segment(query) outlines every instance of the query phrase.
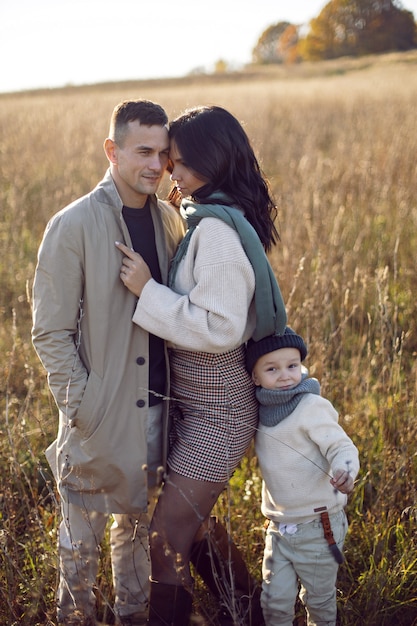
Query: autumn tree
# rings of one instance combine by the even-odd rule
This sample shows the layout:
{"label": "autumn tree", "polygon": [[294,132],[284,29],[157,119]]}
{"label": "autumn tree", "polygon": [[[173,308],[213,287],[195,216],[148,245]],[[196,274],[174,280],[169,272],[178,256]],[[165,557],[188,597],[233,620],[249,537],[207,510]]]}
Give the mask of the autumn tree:
{"label": "autumn tree", "polygon": [[254,63],[263,64],[294,62],[296,54],[295,51],[298,41],[298,28],[286,21],[282,21],[269,27],[263,32],[252,52],[252,58]]}
{"label": "autumn tree", "polygon": [[317,18],[312,19],[310,23],[310,30],[300,47],[303,58],[310,60],[329,59],[344,56],[360,56],[366,54],[408,50],[417,46],[416,25],[412,12],[401,9],[400,1],[392,0],[331,0],[323,9]]}
{"label": "autumn tree", "polygon": [[282,60],[282,62],[287,64],[296,62],[300,60],[300,56],[298,51],[299,33],[299,27],[290,23],[279,38],[277,44],[278,53]]}

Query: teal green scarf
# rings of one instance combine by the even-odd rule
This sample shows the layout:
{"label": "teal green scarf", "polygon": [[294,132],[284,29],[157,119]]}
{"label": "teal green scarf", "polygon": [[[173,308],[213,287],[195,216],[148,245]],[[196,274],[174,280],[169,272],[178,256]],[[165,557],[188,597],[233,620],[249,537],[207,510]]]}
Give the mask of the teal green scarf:
{"label": "teal green scarf", "polygon": [[200,204],[184,199],[181,204],[181,212],[187,223],[188,229],[186,234],[179,246],[171,265],[169,276],[169,285],[172,289],[179,263],[186,254],[191,236],[201,219],[205,217],[215,217],[222,220],[237,231],[240,237],[243,248],[253,268],[255,276],[255,295],[256,327],[252,336],[255,341],[274,334],[283,335],[287,320],[285,307],[280,289],[261,242],[255,230],[245,217],[242,212],[235,208],[221,204],[227,196],[217,192],[210,197],[216,200],[220,200],[219,204]]}

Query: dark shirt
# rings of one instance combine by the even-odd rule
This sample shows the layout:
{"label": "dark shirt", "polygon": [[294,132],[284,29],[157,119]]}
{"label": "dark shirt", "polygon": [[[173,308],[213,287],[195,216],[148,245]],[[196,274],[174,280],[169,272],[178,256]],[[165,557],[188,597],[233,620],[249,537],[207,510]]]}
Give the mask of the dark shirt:
{"label": "dark shirt", "polygon": [[[135,209],[124,206],[122,213],[131,237],[133,249],[140,254],[148,265],[153,278],[161,284],[162,280],[156,248],[154,228],[148,200],[142,209]],[[164,344],[162,339],[152,334],[149,334],[149,386],[150,390],[162,395],[165,393],[166,374],[165,367]],[[163,398],[156,396],[150,392],[149,395],[149,405],[152,406],[161,402]]]}

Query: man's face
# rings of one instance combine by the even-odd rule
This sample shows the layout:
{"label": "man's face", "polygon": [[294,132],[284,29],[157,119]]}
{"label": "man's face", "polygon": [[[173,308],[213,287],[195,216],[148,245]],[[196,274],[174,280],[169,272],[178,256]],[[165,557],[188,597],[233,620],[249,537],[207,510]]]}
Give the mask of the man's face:
{"label": "man's face", "polygon": [[168,128],[158,125],[148,126],[142,125],[137,121],[133,121],[128,124],[127,132],[122,145],[117,144],[111,140],[107,140],[106,147],[106,152],[111,164],[112,174],[124,205],[133,208],[143,208],[148,195],[155,193],[168,164],[169,146]]}

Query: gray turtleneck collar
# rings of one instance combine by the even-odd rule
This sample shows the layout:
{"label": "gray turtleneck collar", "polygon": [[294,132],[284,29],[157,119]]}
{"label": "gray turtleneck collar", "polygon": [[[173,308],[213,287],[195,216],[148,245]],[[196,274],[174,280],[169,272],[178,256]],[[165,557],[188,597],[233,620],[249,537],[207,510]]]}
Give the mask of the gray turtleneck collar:
{"label": "gray turtleneck collar", "polygon": [[304,369],[300,383],[296,386],[290,389],[282,390],[272,390],[259,387],[256,390],[256,396],[260,405],[259,414],[260,421],[263,425],[272,427],[278,424],[294,410],[306,393],[311,393],[320,395],[320,385],[317,379],[313,378],[308,378],[308,370]]}

